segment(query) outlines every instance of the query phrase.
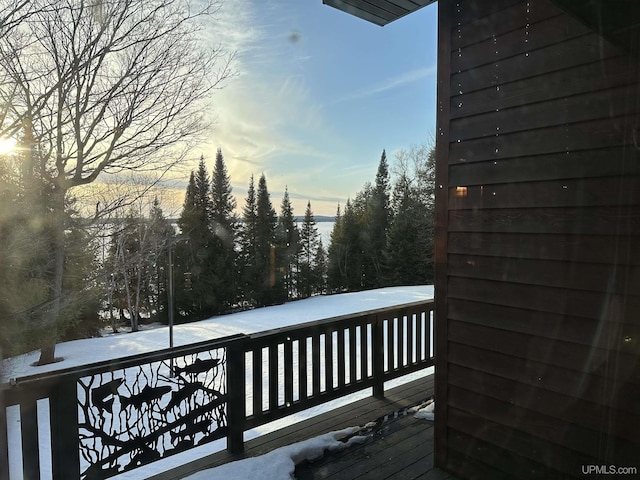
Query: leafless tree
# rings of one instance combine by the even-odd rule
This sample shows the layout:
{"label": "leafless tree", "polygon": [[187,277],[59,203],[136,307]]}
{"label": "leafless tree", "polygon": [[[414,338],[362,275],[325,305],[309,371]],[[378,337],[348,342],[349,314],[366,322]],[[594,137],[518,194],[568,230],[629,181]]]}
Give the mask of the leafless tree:
{"label": "leafless tree", "polygon": [[30,148],[30,160],[39,173],[53,188],[52,213],[57,229],[52,255],[55,260],[49,297],[50,309],[51,342],[41,348],[40,363],[53,362],[55,350],[55,326],[61,300],[64,259],[65,199],[71,190],[94,182],[100,175],[131,170],[165,170],[184,158],[190,148],[207,130],[209,123],[205,113],[212,93],[231,75],[230,64],[233,57],[210,45],[204,34],[204,27],[219,7],[218,0],[35,0],[24,2],[11,13],[15,0],[0,0],[0,10],[7,17],[0,26],[4,33],[0,38],[0,102],[6,113],[0,120],[0,136],[22,135]]}

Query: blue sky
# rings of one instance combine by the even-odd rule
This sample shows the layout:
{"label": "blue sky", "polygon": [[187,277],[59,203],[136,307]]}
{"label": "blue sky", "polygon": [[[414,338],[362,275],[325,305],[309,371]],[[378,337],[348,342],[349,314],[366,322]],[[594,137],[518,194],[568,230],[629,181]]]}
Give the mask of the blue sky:
{"label": "blue sky", "polygon": [[429,141],[435,132],[437,5],[431,5],[381,28],[325,5],[319,0],[226,0],[210,36],[238,54],[233,68],[238,72],[213,99],[216,119],[209,144],[201,146],[208,165],[212,167],[216,148],[222,148],[239,206],[244,204],[250,175],[265,174],[274,207],[279,211],[282,193],[287,185],[297,215],[302,215],[308,199],[315,215],[334,215],[338,203],[343,204],[374,177],[383,147],[391,162],[395,151]]}

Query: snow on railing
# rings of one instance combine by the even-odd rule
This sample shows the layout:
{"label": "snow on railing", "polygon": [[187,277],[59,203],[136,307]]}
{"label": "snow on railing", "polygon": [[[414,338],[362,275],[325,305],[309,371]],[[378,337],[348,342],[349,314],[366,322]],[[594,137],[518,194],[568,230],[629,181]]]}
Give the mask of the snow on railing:
{"label": "snow on railing", "polygon": [[[240,335],[49,373],[20,378],[0,386],[0,480],[41,478],[41,471],[55,480],[107,478],[226,436],[228,449],[237,452],[243,450],[243,433],[249,429],[372,386],[374,396],[383,396],[385,381],[434,365],[433,332],[433,299],[316,321],[249,335]],[[13,471],[9,465],[22,465],[22,471]]]}

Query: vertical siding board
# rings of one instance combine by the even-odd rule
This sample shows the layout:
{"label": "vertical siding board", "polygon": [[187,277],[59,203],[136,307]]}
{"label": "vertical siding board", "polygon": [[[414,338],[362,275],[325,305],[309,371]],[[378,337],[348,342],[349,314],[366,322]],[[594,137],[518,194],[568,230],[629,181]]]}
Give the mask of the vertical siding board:
{"label": "vertical siding board", "polygon": [[447,424],[448,406],[448,371],[447,270],[448,216],[448,184],[450,102],[452,84],[450,63],[452,38],[459,38],[459,31],[453,30],[456,4],[453,0],[438,0],[438,44],[436,138],[435,239],[434,243],[435,287],[437,293],[435,297],[436,360],[435,396],[438,407],[438,414],[435,421],[434,450],[434,466],[448,469],[448,429]]}

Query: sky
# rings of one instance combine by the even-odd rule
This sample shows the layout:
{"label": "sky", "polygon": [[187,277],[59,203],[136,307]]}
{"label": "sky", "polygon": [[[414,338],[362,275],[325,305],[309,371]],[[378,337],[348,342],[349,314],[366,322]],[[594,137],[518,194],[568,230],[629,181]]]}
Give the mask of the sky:
{"label": "sky", "polygon": [[222,150],[239,208],[243,207],[251,174],[257,179],[264,173],[274,207],[278,213],[284,189],[288,189],[296,215],[303,215],[308,200],[315,215],[334,215],[338,205],[355,196],[367,181],[373,181],[383,148],[392,164],[395,151],[431,141],[435,131],[437,6],[433,4],[384,27],[380,27],[323,4],[321,0],[226,0],[207,34],[236,56],[233,67],[237,74],[227,82],[225,88],[215,93],[212,104],[215,120],[209,142],[194,153],[194,159],[204,155],[208,169],[212,170],[217,148]]}

